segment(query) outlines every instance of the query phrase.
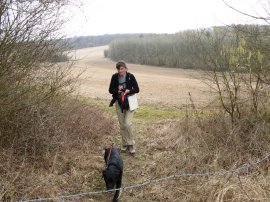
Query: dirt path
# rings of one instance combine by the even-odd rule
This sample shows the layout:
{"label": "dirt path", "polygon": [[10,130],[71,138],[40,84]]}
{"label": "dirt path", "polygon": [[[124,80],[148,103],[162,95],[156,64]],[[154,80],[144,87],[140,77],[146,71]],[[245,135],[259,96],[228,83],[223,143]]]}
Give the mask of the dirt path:
{"label": "dirt path", "polygon": [[[159,106],[174,106],[178,108],[181,108],[189,103],[189,91],[196,106],[203,106],[210,102],[211,96],[209,92],[209,87],[200,80],[202,77],[202,72],[191,70],[168,68],[131,64],[127,63],[129,71],[134,74],[138,82],[140,88],[140,92],[138,95],[139,103],[141,104]],[[103,53],[107,46],[82,49],[72,53],[76,61],[73,69],[75,73],[83,72],[81,79],[81,84],[78,90],[78,93],[86,97],[105,100],[110,100],[111,96],[108,92],[108,88],[112,74],[116,72],[115,66],[115,62],[110,60],[111,59],[104,58]]]}

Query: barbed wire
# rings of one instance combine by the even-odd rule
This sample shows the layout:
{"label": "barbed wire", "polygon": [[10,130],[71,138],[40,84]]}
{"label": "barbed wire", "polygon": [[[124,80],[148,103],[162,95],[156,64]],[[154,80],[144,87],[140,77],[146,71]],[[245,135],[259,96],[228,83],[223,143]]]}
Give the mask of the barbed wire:
{"label": "barbed wire", "polygon": [[228,170],[222,170],[214,172],[202,173],[188,173],[176,174],[159,178],[157,179],[147,180],[141,183],[136,184],[116,189],[97,191],[89,192],[85,192],[69,195],[65,195],[53,197],[25,200],[19,200],[19,202],[37,202],[42,201],[59,200],[72,199],[79,198],[84,196],[99,195],[116,191],[118,191],[118,190],[123,192],[130,189],[134,189],[141,188],[150,184],[158,183],[162,181],[165,181],[182,177],[200,177],[219,176],[223,176],[227,174],[236,173],[238,174],[244,172],[248,172],[250,167],[258,165],[264,161],[269,159],[270,155],[270,154],[268,154],[263,158],[258,160],[252,163],[246,163],[234,169]]}

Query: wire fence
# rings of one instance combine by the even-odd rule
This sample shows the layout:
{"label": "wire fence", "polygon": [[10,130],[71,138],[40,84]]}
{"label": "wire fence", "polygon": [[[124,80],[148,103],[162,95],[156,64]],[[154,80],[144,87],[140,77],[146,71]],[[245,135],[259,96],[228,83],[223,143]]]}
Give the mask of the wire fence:
{"label": "wire fence", "polygon": [[99,195],[119,190],[122,192],[132,189],[135,189],[144,187],[148,185],[157,183],[182,177],[199,177],[220,176],[225,176],[225,175],[234,173],[238,174],[248,172],[250,168],[255,167],[262,163],[264,161],[265,161],[269,160],[270,156],[268,153],[265,157],[254,162],[252,162],[246,163],[234,169],[228,170],[222,170],[214,172],[202,173],[185,173],[172,175],[163,177],[156,179],[147,180],[141,183],[136,184],[124,187],[118,189],[106,190],[89,192],[85,192],[69,195],[56,196],[56,197],[43,198],[24,200],[19,200],[19,202],[34,202],[56,200],[61,201],[59,200],[73,199],[77,199],[81,197],[95,195]]}

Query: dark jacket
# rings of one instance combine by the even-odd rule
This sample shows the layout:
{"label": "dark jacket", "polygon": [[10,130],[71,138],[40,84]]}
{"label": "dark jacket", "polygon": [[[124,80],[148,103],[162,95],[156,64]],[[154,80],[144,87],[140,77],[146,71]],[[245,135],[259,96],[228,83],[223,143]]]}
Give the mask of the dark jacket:
{"label": "dark jacket", "polygon": [[[133,74],[132,74],[128,72],[126,74],[126,89],[128,89],[131,91],[126,95],[131,95],[137,93],[139,93],[139,89],[138,84]],[[113,74],[111,80],[109,88],[109,93],[111,93],[113,97],[113,101],[112,99],[110,106],[112,105],[114,101],[116,101],[119,96],[118,93],[118,88],[119,84],[118,73],[114,73],[116,74]]]}

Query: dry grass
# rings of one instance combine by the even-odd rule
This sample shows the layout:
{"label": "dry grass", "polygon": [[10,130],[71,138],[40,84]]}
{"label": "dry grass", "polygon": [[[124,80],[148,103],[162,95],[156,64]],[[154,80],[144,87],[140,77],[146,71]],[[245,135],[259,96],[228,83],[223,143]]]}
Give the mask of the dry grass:
{"label": "dry grass", "polygon": [[[1,151],[1,165],[0,169],[2,189],[1,196],[4,201],[26,198],[47,197],[99,190],[104,190],[104,183],[101,177],[101,171],[104,165],[102,154],[102,147],[114,141],[118,147],[120,140],[116,129],[117,122],[116,117],[102,109],[103,104],[98,105],[93,101],[84,103],[70,100],[51,108],[49,116],[54,119],[39,132],[42,136],[38,136],[33,140],[29,139],[22,142],[21,139],[14,140],[12,144]],[[255,160],[265,155],[270,141],[267,133],[270,129],[268,121],[250,124],[246,119],[232,129],[229,118],[217,112],[201,112],[199,116],[190,109],[185,111],[179,110],[180,115],[171,117],[171,113],[178,114],[176,110],[162,109],[162,116],[155,119],[155,111],[147,117],[145,123],[142,114],[148,111],[146,105],[142,110],[138,110],[135,115],[135,122],[137,138],[138,153],[133,157],[123,152],[124,164],[124,177],[123,182],[124,186],[139,183],[149,179],[155,179],[165,176],[184,173],[205,173],[233,169],[251,160]],[[128,190],[122,194],[121,201],[242,201],[261,200],[269,198],[269,188],[268,160],[258,166],[253,166],[245,172],[239,174],[235,173],[222,176],[184,177],[149,185],[141,189]],[[108,201],[107,195],[75,199],[70,201]],[[161,111],[157,110],[159,116]]]}
{"label": "dry grass", "polygon": [[[120,142],[117,119],[113,108],[107,108],[110,97],[106,98],[102,89],[109,85],[101,81],[88,86],[84,95],[95,99],[75,101],[70,99],[61,99],[42,109],[35,118],[39,120],[34,132],[35,136],[15,137],[2,143],[0,154],[0,199],[4,201],[42,197],[47,197],[99,190],[103,190],[105,186],[101,174],[104,164],[102,153],[103,147],[113,142],[119,147]],[[156,107],[162,102],[162,106],[166,105],[162,96],[152,99],[151,95],[145,97],[140,108],[136,111],[134,123],[136,135],[137,153],[134,157],[125,153],[121,154],[124,160],[124,171],[123,182],[124,186],[139,183],[149,179],[154,179],[170,175],[184,173],[205,173],[233,169],[245,163],[261,158],[269,151],[270,139],[269,134],[270,128],[268,116],[257,119],[252,119],[252,115],[248,114],[232,127],[230,120],[222,113],[206,109],[198,111],[188,107],[193,105],[187,101],[176,106],[171,103],[166,107]],[[136,202],[149,201],[236,201],[269,200],[270,196],[269,176],[268,172],[269,162],[265,161],[258,166],[251,166],[249,170],[240,174],[235,173],[222,176],[184,177],[149,185],[141,189],[128,190],[122,194],[121,201]],[[108,195],[102,195],[75,199],[70,201],[108,201]],[[93,60],[90,67],[96,71],[98,67],[104,68],[104,62],[100,59]],[[103,75],[103,77],[93,77],[94,81],[99,78],[105,78],[103,73],[106,69],[95,75]],[[149,107],[148,97],[155,107]],[[152,74],[152,69],[145,69]],[[113,64],[106,59],[105,63]],[[138,78],[142,78],[138,71]],[[142,88],[142,95],[146,91]],[[94,56],[96,51],[90,53]],[[95,91],[91,92],[92,87]],[[88,61],[84,61],[86,65]]]}
{"label": "dry grass", "polygon": [[[145,125],[140,140],[140,144],[141,154],[135,159],[140,163],[140,167],[136,167],[139,171],[132,175],[134,181],[141,182],[142,179],[156,179],[165,176],[186,173],[206,173],[233,169],[244,164],[263,157],[269,149],[269,138],[266,132],[270,130],[270,124],[265,122],[258,124],[247,132],[246,127],[242,128],[242,123],[232,131],[230,124],[229,118],[217,113],[211,117],[199,118],[190,117],[182,118],[178,120],[172,119],[164,120]],[[124,197],[123,201],[138,201],[142,200],[147,201],[239,201],[262,200],[270,197],[269,193],[270,187],[268,183],[269,177],[268,170],[269,164],[268,159],[258,166],[253,166],[239,174],[233,173],[222,176],[186,177],[177,178],[173,180],[166,181],[148,186],[143,190],[137,190],[130,194]],[[240,135],[244,132],[245,136]]]}
{"label": "dry grass", "polygon": [[114,128],[112,120],[103,113],[101,109],[91,106],[84,105],[78,101],[70,100],[61,100],[61,102],[47,108],[40,117],[43,121],[40,122],[39,129],[34,137],[15,138],[10,142],[1,150],[0,165],[1,187],[0,194],[0,198],[5,201],[13,201],[24,198],[46,197],[85,191],[91,189],[101,189],[102,182],[100,174],[104,164],[102,156],[102,149],[105,143],[111,142],[109,135]]}

